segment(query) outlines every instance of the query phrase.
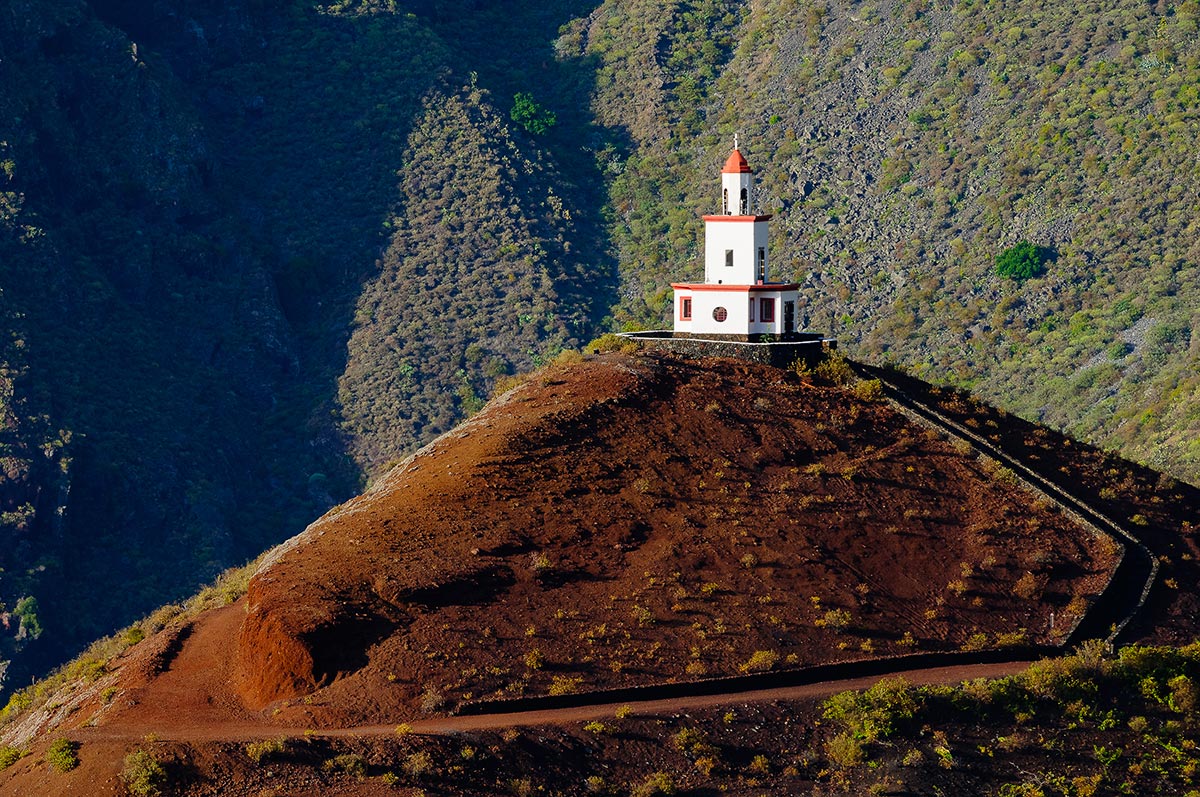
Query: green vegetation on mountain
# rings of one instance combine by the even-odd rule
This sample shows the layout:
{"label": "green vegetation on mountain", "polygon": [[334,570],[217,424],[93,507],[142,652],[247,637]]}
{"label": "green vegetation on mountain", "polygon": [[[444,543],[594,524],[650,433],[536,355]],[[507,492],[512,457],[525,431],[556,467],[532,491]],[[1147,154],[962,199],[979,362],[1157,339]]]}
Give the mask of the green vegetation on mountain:
{"label": "green vegetation on mountain", "polygon": [[577,212],[555,193],[554,167],[512,137],[483,91],[469,85],[456,92],[431,93],[411,135],[399,214],[390,220],[393,236],[376,279],[366,285],[360,298],[338,397],[357,459],[374,470],[421,440],[451,429],[462,417],[479,409],[496,377],[540,365],[546,355],[579,343],[576,332],[588,329],[587,305],[564,300],[582,294],[592,276],[578,266],[571,254]]}
{"label": "green vegetation on mountain", "polygon": [[971,793],[1017,797],[1084,796],[1116,794],[1200,794],[1200,752],[1194,724],[1200,708],[1200,649],[1194,644],[1180,648],[1131,646],[1106,659],[1101,643],[1088,643],[1073,655],[1037,662],[1018,675],[994,680],[979,679],[954,687],[911,687],[900,679],[882,681],[866,691],[841,693],[824,702],[823,715],[831,726],[824,732],[823,749],[830,786],[882,794],[905,783],[941,784]]}
{"label": "green vegetation on mountain", "polygon": [[[762,210],[777,213],[772,240],[776,269],[801,283],[806,323],[836,335],[862,356],[897,361],[931,378],[965,385],[1004,406],[1196,481],[1200,470],[1200,289],[1195,221],[1188,212],[1200,180],[1193,144],[1200,121],[1200,48],[1196,35],[1200,7],[1195,3],[1050,5],[1029,2],[937,4],[772,0],[751,6],[610,1],[563,33],[569,52],[599,61],[594,109],[600,118],[627,129],[635,142],[630,158],[613,164],[614,241],[619,245],[623,300],[615,313],[625,323],[652,326],[668,324],[669,281],[697,273],[702,213],[715,206],[715,174],[737,131],[759,180]],[[994,274],[995,256],[1023,237],[1058,251],[1056,266],[1042,277],[1015,284]],[[708,50],[682,81],[674,67],[689,60],[698,37]]]}
{"label": "green vegetation on mountain", "polygon": [[510,118],[527,131],[534,134],[544,134],[557,122],[556,114],[540,105],[528,93],[522,92],[514,95],[514,101],[510,114]]}
{"label": "green vegetation on mountain", "polygon": [[1007,277],[1019,281],[1023,281],[1041,275],[1044,270],[1044,263],[1050,259],[1050,253],[1042,247],[1037,247],[1028,241],[1022,240],[1015,245],[1007,249],[996,258],[996,273],[1001,276]]}

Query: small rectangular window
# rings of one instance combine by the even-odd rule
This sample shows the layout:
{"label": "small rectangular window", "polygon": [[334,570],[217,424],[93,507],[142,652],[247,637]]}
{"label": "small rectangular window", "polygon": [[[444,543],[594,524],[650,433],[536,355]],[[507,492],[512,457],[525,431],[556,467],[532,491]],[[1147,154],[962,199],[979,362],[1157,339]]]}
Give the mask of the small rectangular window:
{"label": "small rectangular window", "polygon": [[680,300],[680,320],[691,320],[692,316],[692,299],[689,297],[682,297]]}
{"label": "small rectangular window", "polygon": [[775,314],[775,299],[771,298],[764,298],[760,300],[760,320],[763,322],[773,322]]}
{"label": "small rectangular window", "polygon": [[734,264],[734,250],[725,250],[725,267],[732,267]]}
{"label": "small rectangular window", "polygon": [[755,298],[751,297],[749,300],[749,315],[748,320],[753,323],[755,319]]}
{"label": "small rectangular window", "polygon": [[757,278],[759,282],[765,282],[766,276],[766,251],[765,247],[758,247],[758,276]]}

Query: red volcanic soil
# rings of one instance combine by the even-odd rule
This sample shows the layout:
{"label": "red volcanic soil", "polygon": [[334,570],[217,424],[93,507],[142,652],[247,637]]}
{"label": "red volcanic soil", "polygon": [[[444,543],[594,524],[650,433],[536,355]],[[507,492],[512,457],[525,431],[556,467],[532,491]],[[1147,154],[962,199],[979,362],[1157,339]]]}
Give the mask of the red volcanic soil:
{"label": "red volcanic soil", "polygon": [[[1061,642],[1107,581],[1122,551],[995,466],[861,391],[809,384],[790,372],[731,360],[688,361],[658,356],[605,355],[539,373],[394,469],[366,494],[335,509],[263,559],[243,601],[152,635],[114,660],[100,680],[64,690],[39,712],[4,730],[5,743],[39,748],[61,733],[81,740],[80,767],[39,792],[49,770],[31,754],[0,775],[0,794],[119,794],[121,759],[134,748],[151,749],[189,794],[259,794],[230,784],[266,783],[272,767],[250,763],[242,744],[268,734],[406,722],[446,713],[466,701],[683,681],[922,651]],[[296,777],[281,794],[330,794],[321,763],[344,751],[316,738],[288,743]],[[349,776],[336,793],[377,793]]]}
{"label": "red volcanic soil", "polygon": [[540,374],[393,470],[366,494],[334,510],[266,558],[250,585],[246,616],[236,640],[237,688],[248,707],[270,710],[279,722],[316,727],[385,721],[472,700],[644,684],[908,652],[1061,640],[1108,578],[1120,548],[1082,527],[963,447],[951,445],[881,402],[864,401],[843,388],[810,386],[788,371],[727,360],[694,361],[612,355]]}
{"label": "red volcanic soil", "polygon": [[957,423],[986,438],[988,442],[1125,527],[1148,547],[1159,563],[1159,572],[1144,609],[1135,619],[1122,640],[1156,644],[1187,644],[1195,640],[1200,623],[1200,595],[1195,588],[1200,582],[1200,488],[1093,447],[980,402],[967,393],[950,388],[940,388],[899,373],[887,372],[885,376],[909,394]]}

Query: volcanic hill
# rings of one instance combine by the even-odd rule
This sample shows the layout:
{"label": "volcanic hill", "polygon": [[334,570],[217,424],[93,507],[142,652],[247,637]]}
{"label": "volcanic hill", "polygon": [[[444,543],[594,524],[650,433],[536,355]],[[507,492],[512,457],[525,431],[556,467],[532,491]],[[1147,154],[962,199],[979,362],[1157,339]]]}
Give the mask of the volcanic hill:
{"label": "volcanic hill", "polygon": [[[897,409],[870,380],[851,388],[817,383],[810,375],[732,360],[613,353],[545,369],[495,399],[478,415],[399,464],[365,494],[333,510],[260,560],[243,599],[153,632],[6,729],[5,744],[39,749],[57,733],[80,742],[82,765],[58,779],[55,794],[95,794],[98,782],[115,791],[121,758],[139,738],[175,740],[173,780],[180,793],[227,782],[213,745],[309,729],[336,735],[451,713],[489,701],[712,678],[930,651],[1061,645],[1106,586],[1127,550],[1022,483],[1012,472]],[[0,789],[39,783],[47,768],[28,755],[0,776]],[[1170,600],[1158,600],[1169,615],[1191,610]],[[947,393],[946,406],[966,406]]]}
{"label": "volcanic hill", "polygon": [[771,658],[790,666],[964,645],[1054,641],[1049,615],[1057,611],[1059,639],[1107,581],[1118,551],[961,447],[954,447],[881,402],[866,401],[843,389],[814,387],[783,370],[722,360],[705,362],[609,356],[538,376],[396,468],[367,494],[342,506],[266,557],[251,584],[237,644],[237,684],[250,708],[272,706],[283,720],[313,725],[386,720],[412,712],[423,694],[426,704],[733,674]]}

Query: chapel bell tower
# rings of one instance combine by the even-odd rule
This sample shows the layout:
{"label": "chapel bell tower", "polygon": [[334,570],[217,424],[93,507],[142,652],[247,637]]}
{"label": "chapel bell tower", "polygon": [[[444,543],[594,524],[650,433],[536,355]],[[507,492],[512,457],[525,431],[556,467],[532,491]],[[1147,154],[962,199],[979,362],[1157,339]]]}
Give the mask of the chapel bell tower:
{"label": "chapel bell tower", "polygon": [[734,147],[721,170],[721,213],[705,216],[704,283],[674,283],[676,313],[674,331],[676,335],[733,337],[749,341],[758,340],[767,335],[778,337],[796,334],[796,310],[798,302],[798,285],[794,283],[774,283],[769,280],[768,229],[769,215],[755,213],[752,169],[740,151],[735,137]]}

